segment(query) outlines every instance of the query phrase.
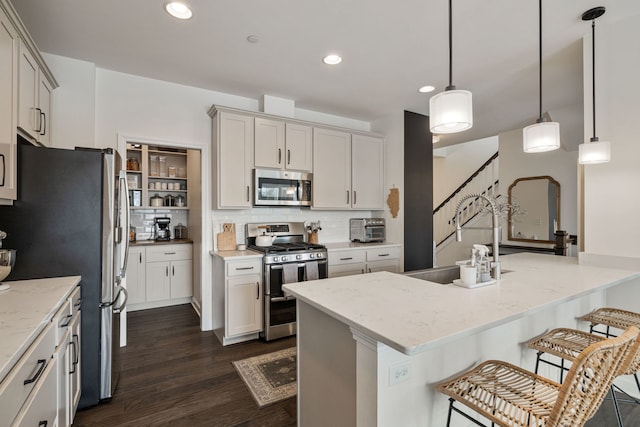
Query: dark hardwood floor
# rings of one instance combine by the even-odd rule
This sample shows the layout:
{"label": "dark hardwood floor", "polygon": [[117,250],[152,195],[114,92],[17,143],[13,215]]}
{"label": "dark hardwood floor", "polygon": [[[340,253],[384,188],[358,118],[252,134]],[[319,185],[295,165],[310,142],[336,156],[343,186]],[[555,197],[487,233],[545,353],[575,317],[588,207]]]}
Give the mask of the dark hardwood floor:
{"label": "dark hardwood floor", "polygon": [[223,347],[212,332],[200,332],[199,319],[190,304],[133,312],[128,314],[128,345],[122,352],[123,368],[116,393],[111,401],[78,412],[73,425],[77,427],[102,426],[249,426],[280,427],[296,425],[296,398],[291,398],[263,408],[258,407],[232,365],[233,361],[295,346],[295,337],[277,340],[267,343],[259,340]]}

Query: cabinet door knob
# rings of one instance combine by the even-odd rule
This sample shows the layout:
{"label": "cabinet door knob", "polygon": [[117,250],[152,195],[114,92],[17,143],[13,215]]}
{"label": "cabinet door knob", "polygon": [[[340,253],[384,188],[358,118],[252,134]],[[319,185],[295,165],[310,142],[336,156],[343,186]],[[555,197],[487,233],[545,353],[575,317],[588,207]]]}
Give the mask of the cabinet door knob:
{"label": "cabinet door knob", "polygon": [[350,193],[347,189],[346,194],[347,196],[346,203],[349,204],[350,197]]}
{"label": "cabinet door knob", "polygon": [[278,152],[278,164],[281,164],[282,151],[279,147]]}
{"label": "cabinet door knob", "polygon": [[290,165],[291,163],[291,151],[289,148],[287,151],[287,164]]}
{"label": "cabinet door knob", "polygon": [[45,113],[41,111],[40,113],[41,115],[41,123],[42,131],[40,131],[40,135],[44,136],[45,134],[46,136],[46,113]]}
{"label": "cabinet door knob", "polygon": [[166,275],[168,278],[169,274],[169,270],[168,266],[164,269],[166,269]]}
{"label": "cabinet door knob", "polygon": [[256,299],[259,300],[260,294],[260,283],[258,282],[256,282],[257,290]]}
{"label": "cabinet door knob", "polygon": [[353,203],[355,206],[357,202],[356,199],[357,201],[356,196],[356,192],[357,191],[353,190]]}
{"label": "cabinet door knob", "polygon": [[250,188],[249,186],[245,187],[247,188],[247,202],[251,201],[250,200]]}

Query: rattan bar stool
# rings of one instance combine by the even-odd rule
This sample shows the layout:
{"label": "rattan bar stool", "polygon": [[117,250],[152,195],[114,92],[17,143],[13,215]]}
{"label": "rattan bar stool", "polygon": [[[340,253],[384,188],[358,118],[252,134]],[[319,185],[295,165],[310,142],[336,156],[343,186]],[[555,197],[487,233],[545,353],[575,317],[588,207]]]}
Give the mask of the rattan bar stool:
{"label": "rattan bar stool", "polygon": [[[600,334],[608,337],[617,336],[611,332],[611,328],[620,330],[624,330],[633,325],[640,327],[640,313],[608,307],[604,307],[595,310],[578,318],[578,320],[590,322],[590,332]],[[637,373],[640,368],[640,363],[638,367],[633,373],[636,385],[640,393],[640,382]],[[631,398],[636,402],[640,404],[640,402],[632,397],[622,389],[615,388]],[[604,330],[597,327],[604,326]]]}
{"label": "rattan bar stool", "polygon": [[569,425],[575,427],[583,426],[585,422],[593,416],[601,404],[615,377],[621,372],[626,371],[638,351],[640,340],[637,340],[639,331],[637,327],[631,326],[618,337],[601,340],[590,345],[575,357],[563,384],[558,383],[506,362],[490,360],[452,379],[437,385],[438,391],[450,397],[447,423],[449,427],[453,410],[478,425],[484,425],[455,406],[454,401],[462,404],[491,421],[491,425],[533,427]]}

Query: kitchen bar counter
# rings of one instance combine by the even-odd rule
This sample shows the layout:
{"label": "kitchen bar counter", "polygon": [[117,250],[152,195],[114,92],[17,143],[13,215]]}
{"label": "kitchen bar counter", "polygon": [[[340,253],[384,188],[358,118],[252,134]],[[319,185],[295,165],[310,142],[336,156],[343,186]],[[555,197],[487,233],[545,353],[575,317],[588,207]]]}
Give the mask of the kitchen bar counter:
{"label": "kitchen bar counter", "polygon": [[12,288],[0,292],[0,381],[5,377],[13,366],[40,333],[52,319],[57,310],[65,301],[80,282],[80,276],[63,277],[6,282]]}
{"label": "kitchen bar counter", "polygon": [[[501,359],[533,370],[536,355],[519,344],[553,327],[587,327],[574,318],[605,304],[607,289],[637,286],[640,281],[640,272],[578,265],[576,258],[521,253],[501,257],[502,269],[509,270],[496,285],[473,289],[427,282],[398,274],[384,272],[284,285],[285,289],[296,297],[298,301],[299,425],[308,426],[320,425],[316,419],[328,425],[340,421],[357,426],[416,425],[445,425],[447,399],[435,391],[433,385],[485,359]],[[340,419],[329,419],[335,412]],[[327,416],[326,407],[334,408]]]}

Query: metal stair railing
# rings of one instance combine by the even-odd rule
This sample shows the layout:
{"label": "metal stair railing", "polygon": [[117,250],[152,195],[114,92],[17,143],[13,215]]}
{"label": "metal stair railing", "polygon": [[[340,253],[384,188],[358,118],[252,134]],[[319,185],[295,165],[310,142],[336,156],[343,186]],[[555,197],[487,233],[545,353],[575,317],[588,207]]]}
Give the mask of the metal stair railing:
{"label": "metal stair railing", "polygon": [[[499,187],[499,169],[498,152],[496,152],[462,184],[447,197],[439,206],[435,208],[433,213],[434,239],[436,242],[436,247],[440,245],[455,233],[455,211],[459,201],[465,196],[470,193],[477,193],[489,197],[497,198],[500,194]],[[477,205],[476,200],[468,200],[470,201],[462,206],[461,219],[462,225],[466,224],[478,215],[482,207]]]}

